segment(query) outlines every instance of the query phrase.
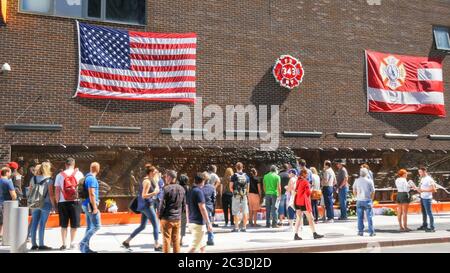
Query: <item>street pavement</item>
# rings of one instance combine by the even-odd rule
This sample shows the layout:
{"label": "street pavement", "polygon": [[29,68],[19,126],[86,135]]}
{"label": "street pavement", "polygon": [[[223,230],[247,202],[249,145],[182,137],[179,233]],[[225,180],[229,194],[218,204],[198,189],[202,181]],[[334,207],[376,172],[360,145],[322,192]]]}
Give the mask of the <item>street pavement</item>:
{"label": "street pavement", "polygon": [[346,251],[342,251],[328,252],[329,253],[369,253],[367,252],[376,253],[450,253],[450,243],[440,243],[436,244],[430,244],[410,245],[394,247],[387,247],[373,248],[369,250],[367,249],[359,249]]}
{"label": "street pavement", "polygon": [[[285,253],[317,252],[332,251],[343,251],[358,250],[358,252],[379,252],[380,248],[405,245],[426,244],[432,243],[437,250],[446,243],[450,243],[450,214],[435,214],[436,233],[426,233],[422,231],[415,231],[407,233],[398,232],[397,220],[396,216],[375,216],[374,220],[377,236],[370,238],[366,232],[363,237],[357,236],[357,224],[355,216],[347,221],[336,221],[332,223],[319,223],[316,227],[318,233],[326,236],[319,240],[314,240],[308,226],[304,227],[301,233],[302,241],[293,241],[294,233],[286,226],[279,228],[248,228],[247,232],[231,233],[231,228],[220,227],[215,229],[215,246],[207,246],[207,252],[224,253],[262,253],[266,252]],[[151,224],[132,241],[130,250],[124,249],[121,244],[138,225],[127,225],[105,226],[91,239],[91,248],[101,253],[127,253],[132,252],[154,253],[152,229]],[[45,241],[48,246],[59,249],[61,243],[59,227],[46,230]],[[411,229],[415,229],[421,225],[422,219],[421,215],[409,215],[409,225]],[[81,241],[86,228],[80,228],[75,242]],[[78,249],[62,251],[56,250],[47,252],[63,252],[67,253],[78,252]],[[187,245],[191,240],[191,236],[188,232],[184,241]],[[0,246],[0,252],[9,252],[9,247]],[[182,252],[188,252],[188,246],[182,247]],[[259,221],[257,224],[264,225],[264,221]],[[442,252],[449,249],[443,247]]]}

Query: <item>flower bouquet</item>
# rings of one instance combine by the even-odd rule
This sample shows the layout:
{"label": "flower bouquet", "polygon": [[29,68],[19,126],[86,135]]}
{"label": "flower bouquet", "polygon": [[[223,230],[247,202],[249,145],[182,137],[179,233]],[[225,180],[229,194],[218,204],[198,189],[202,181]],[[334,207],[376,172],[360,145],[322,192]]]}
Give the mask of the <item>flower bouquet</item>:
{"label": "flower bouquet", "polygon": [[116,202],[112,199],[108,199],[105,201],[106,207],[107,212],[112,213],[116,213],[118,212],[118,208]]}

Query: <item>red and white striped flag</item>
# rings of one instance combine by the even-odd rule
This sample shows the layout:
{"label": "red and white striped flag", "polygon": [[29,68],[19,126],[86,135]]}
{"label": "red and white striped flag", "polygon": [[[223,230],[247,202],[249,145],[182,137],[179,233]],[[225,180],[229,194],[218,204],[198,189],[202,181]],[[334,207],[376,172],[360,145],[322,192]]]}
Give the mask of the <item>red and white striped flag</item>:
{"label": "red and white striped flag", "polygon": [[444,89],[442,67],[442,59],[437,58],[417,57],[389,54],[382,53],[366,50],[368,111],[373,112],[411,114],[424,114],[445,117],[446,113],[444,101]]}
{"label": "red and white striped flag", "polygon": [[75,96],[85,98],[135,100],[194,103],[196,96],[196,45],[197,39],[195,33],[178,34],[150,33],[118,30],[110,28],[78,23],[79,53],[79,83]]}

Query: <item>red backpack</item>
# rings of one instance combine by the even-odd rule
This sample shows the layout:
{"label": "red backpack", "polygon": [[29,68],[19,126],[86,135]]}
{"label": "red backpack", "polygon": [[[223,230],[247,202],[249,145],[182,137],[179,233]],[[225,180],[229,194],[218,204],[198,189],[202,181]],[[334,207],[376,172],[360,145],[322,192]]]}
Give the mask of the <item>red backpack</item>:
{"label": "red backpack", "polygon": [[68,201],[74,201],[78,199],[78,190],[77,188],[78,184],[77,180],[75,176],[79,169],[75,169],[73,173],[69,176],[63,171],[61,174],[62,174],[63,178],[64,179],[62,192],[65,200]]}

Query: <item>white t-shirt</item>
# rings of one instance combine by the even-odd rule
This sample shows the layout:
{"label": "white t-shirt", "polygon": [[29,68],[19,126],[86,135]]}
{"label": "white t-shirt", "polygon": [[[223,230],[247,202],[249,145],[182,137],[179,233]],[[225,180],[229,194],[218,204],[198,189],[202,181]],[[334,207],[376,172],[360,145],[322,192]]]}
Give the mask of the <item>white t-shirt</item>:
{"label": "white t-shirt", "polygon": [[[60,187],[60,197],[59,202],[66,202],[66,201],[62,192],[62,191],[64,187],[64,178],[60,172],[56,177],[55,182],[55,187]],[[80,171],[76,171],[78,172],[74,175],[76,179],[78,183],[84,176]],[[64,170],[65,174],[69,176],[73,174],[74,170],[73,168],[72,168]]]}
{"label": "white t-shirt", "polygon": [[397,178],[395,181],[396,187],[399,193],[400,192],[404,192],[409,193],[410,189],[411,191],[411,186],[408,182],[406,178],[404,178],[400,177],[402,178]]}
{"label": "white t-shirt", "polygon": [[[423,190],[428,190],[432,189],[432,185],[436,183],[435,182],[434,179],[430,176],[426,175],[428,176],[423,177],[420,182],[420,189]],[[431,192],[422,192],[421,194],[421,198],[424,199],[432,199],[433,197],[433,193]]]}
{"label": "white t-shirt", "polygon": [[329,169],[325,170],[324,177],[324,185],[322,186],[328,186],[333,187],[335,185],[336,181],[336,176],[332,168],[327,168]]}
{"label": "white t-shirt", "polygon": [[320,179],[319,175],[315,174],[312,174],[312,190],[320,190]]}

